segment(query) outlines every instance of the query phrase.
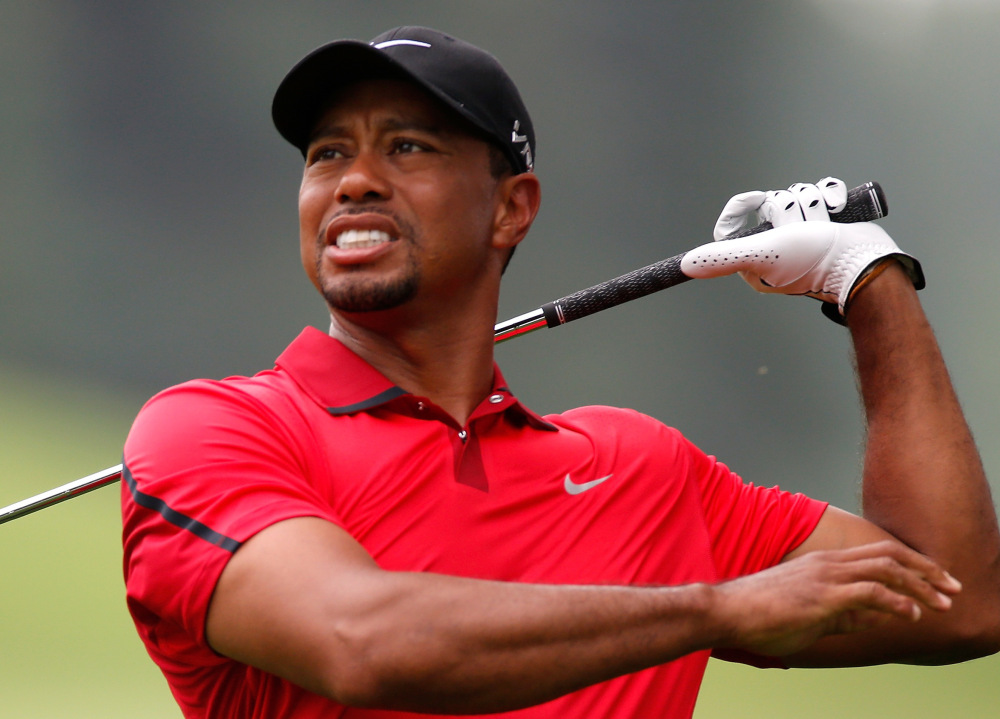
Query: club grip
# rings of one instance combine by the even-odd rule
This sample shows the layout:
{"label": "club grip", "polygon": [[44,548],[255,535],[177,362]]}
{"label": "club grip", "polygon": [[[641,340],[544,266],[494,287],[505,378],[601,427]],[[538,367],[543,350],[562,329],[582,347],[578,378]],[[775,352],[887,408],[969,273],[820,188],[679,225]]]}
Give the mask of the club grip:
{"label": "club grip", "polygon": [[[541,306],[547,327],[551,328],[600,311],[682,283],[690,279],[679,268],[685,252],[566,296]],[[832,221],[844,223],[873,221],[887,216],[888,206],[883,190],[877,182],[867,182],[848,191],[846,205],[840,212],[829,215]],[[771,223],[766,222],[735,234],[733,238],[743,237],[772,229]]]}

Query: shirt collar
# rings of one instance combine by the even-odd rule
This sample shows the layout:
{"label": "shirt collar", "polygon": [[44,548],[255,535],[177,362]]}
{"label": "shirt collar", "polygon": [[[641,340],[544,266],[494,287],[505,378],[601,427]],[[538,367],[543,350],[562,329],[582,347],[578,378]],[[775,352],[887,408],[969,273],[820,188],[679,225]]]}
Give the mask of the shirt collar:
{"label": "shirt collar", "polygon": [[[315,402],[337,416],[366,411],[382,406],[398,398],[409,397],[409,393],[394,384],[338,340],[313,327],[306,327],[276,360],[276,366],[287,372]],[[548,422],[517,400],[509,390],[498,367],[494,364],[493,388],[489,396],[473,414],[474,418],[492,411],[506,411],[521,417],[537,429],[556,431],[558,427]]]}

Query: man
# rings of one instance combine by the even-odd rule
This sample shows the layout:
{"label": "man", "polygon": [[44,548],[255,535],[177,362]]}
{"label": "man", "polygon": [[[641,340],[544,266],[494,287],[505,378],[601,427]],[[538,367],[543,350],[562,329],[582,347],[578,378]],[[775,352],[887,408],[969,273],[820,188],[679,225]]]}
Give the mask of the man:
{"label": "man", "polygon": [[[940,664],[994,652],[1000,642],[1000,542],[988,484],[913,285],[922,283],[919,265],[876,226],[830,224],[827,207],[842,207],[846,194],[839,180],[737,196],[726,206],[715,233],[723,242],[691,252],[684,271],[696,278],[740,272],[757,290],[812,295],[828,303],[852,333],[868,426],[863,519],[799,495],[750,486],[670,428],[635,412],[596,406],[540,418],[516,400],[492,360],[500,274],[534,219],[540,200],[532,123],[512,82],[492,57],[469,44],[426,28],[397,28],[370,43],[334,42],[303,59],[281,83],[272,108],[277,128],[306,158],[299,199],[302,264],[332,313],[330,334],[307,329],[279,358],[274,369],[250,378],[190,382],[163,392],[144,407],[125,446],[123,494],[125,565],[129,606],[144,641],[187,717],[386,717],[414,711],[434,714],[512,712],[514,717],[690,716],[709,653],[766,666],[827,666],[899,661]],[[756,211],[777,228],[751,240],[724,240]]]}

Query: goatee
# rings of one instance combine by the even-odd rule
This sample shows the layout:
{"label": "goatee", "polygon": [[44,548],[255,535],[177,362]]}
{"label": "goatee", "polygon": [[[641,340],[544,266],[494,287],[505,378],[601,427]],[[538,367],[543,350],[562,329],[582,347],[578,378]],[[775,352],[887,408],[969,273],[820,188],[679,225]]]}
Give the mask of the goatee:
{"label": "goatee", "polygon": [[332,282],[327,282],[320,276],[324,297],[331,308],[346,312],[372,312],[393,309],[409,301],[416,293],[419,283],[419,272],[415,266],[410,265],[402,276],[391,278],[370,278],[343,276]]}

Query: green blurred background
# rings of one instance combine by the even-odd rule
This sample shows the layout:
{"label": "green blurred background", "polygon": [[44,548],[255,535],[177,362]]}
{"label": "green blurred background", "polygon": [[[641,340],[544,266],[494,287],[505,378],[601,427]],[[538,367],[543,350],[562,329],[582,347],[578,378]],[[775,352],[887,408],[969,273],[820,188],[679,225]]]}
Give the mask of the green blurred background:
{"label": "green blurred background", "polygon": [[[708,240],[721,204],[734,192],[838,175],[851,185],[879,179],[890,197],[886,230],[923,262],[930,284],[923,293],[991,476],[1000,476],[996,418],[1000,387],[994,368],[1000,339],[993,294],[1000,257],[996,236],[1000,7],[986,0],[577,2],[117,2],[3,0],[0,14],[0,507],[117,463],[125,433],[143,400],[161,387],[195,376],[219,377],[264,369],[305,323],[325,327],[324,312],[298,268],[295,207],[300,158],[270,129],[269,97],[286,70],[310,49],[336,37],[368,38],[397,24],[430,24],[491,49],[517,80],[535,121],[545,201],[537,225],[510,268],[501,313],[505,317]],[[498,358],[518,396],[543,413],[587,402],[632,406],[673,424],[756,483],[776,483],[855,509],[861,431],[845,335],[809,301],[757,296],[735,279],[693,284],[499,347]],[[123,604],[116,489],[107,488],[0,527],[0,717],[179,717],[163,682],[134,635]],[[767,672],[712,663],[697,713],[698,717],[995,717],[999,662],[994,657],[953,667]]]}

